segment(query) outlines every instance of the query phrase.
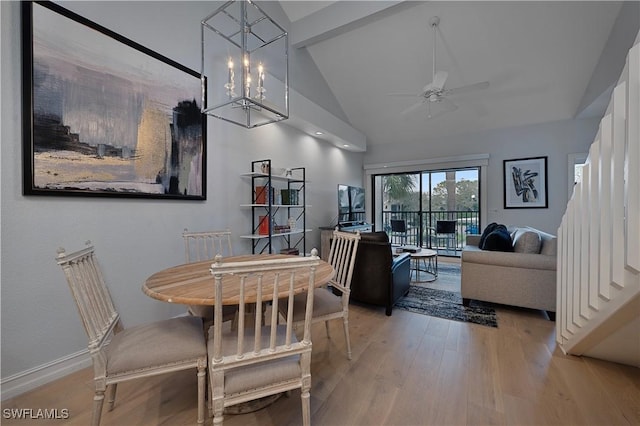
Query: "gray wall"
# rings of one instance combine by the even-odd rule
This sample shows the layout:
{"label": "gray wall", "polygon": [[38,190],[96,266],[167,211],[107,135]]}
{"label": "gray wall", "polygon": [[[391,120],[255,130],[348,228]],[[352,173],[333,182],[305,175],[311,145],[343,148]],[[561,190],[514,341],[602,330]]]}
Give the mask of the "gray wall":
{"label": "gray wall", "polygon": [[[316,229],[329,223],[337,215],[337,183],[362,184],[362,154],[350,153],[303,134],[289,126],[281,124],[267,126],[250,131],[212,118],[208,119],[208,199],[202,202],[22,196],[21,172],[21,122],[20,11],[19,2],[0,2],[2,42],[1,59],[2,109],[1,182],[1,266],[2,364],[3,398],[7,380],[40,368],[86,349],[86,338],[62,272],[54,260],[57,248],[80,249],[88,238],[94,243],[114,299],[127,326],[184,313],[184,308],[152,300],[140,291],[146,277],[159,270],[182,262],[184,256],[181,234],[185,227],[194,230],[229,228],[233,231],[235,252],[250,252],[250,244],[236,236],[250,233],[250,211],[238,206],[250,200],[250,184],[239,175],[249,171],[251,160],[271,158],[275,167],[307,166],[309,213],[306,226]],[[191,68],[199,70],[199,21],[215,7],[209,2],[65,2],[64,6]],[[314,230],[307,239],[307,249],[320,245],[319,232]],[[308,88],[329,92],[317,81]]]}
{"label": "gray wall", "polygon": [[[387,162],[400,162],[409,159],[430,159],[445,158],[460,155],[489,154],[489,164],[487,168],[487,193],[481,195],[487,199],[488,208],[487,217],[483,219],[483,223],[497,222],[512,225],[528,225],[555,234],[565,210],[568,199],[568,154],[577,153],[587,153],[598,128],[599,119],[572,120],[506,129],[502,129],[436,139],[426,138],[414,144],[391,144],[380,147],[371,147],[365,154],[365,164],[381,164]],[[503,209],[503,159],[547,156],[549,209]]]}

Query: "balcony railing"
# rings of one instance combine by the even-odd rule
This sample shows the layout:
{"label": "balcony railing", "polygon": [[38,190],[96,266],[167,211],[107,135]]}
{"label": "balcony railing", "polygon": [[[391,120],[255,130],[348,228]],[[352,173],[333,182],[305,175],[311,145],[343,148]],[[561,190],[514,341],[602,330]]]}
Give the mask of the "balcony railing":
{"label": "balcony railing", "polygon": [[[455,256],[460,256],[467,234],[476,234],[480,232],[480,224],[479,211],[444,211],[430,212],[408,211],[382,211],[383,221],[382,229],[388,233],[393,244],[401,244],[412,245],[437,250],[440,255]],[[455,221],[455,232],[451,234],[436,234],[437,221]],[[404,220],[406,225],[406,233],[391,232],[391,219]]]}

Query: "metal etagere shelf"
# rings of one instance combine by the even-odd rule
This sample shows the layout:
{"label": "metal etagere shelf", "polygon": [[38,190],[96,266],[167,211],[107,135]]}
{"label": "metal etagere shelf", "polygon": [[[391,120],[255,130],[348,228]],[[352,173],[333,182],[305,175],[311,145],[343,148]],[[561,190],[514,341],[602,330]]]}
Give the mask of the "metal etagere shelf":
{"label": "metal etagere shelf", "polygon": [[[251,234],[239,236],[252,242],[252,253],[274,253],[275,238],[283,240],[279,246],[281,252],[291,252],[297,249],[300,255],[306,255],[306,233],[312,231],[306,228],[306,209],[311,206],[306,205],[306,172],[304,167],[285,169],[280,173],[275,173],[270,159],[251,161],[251,172],[241,175],[251,180],[251,186],[252,190],[251,203],[239,205],[244,208],[251,208],[252,226]],[[282,223],[285,216],[286,224]],[[276,223],[280,220],[281,224]]]}

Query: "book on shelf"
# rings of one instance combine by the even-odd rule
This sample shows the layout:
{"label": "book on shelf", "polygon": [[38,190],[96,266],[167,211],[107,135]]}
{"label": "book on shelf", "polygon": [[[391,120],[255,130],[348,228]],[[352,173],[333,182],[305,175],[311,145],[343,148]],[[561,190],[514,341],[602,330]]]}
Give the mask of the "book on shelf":
{"label": "book on shelf", "polygon": [[267,186],[256,186],[255,189],[255,203],[258,204],[265,204],[266,200]]}
{"label": "book on shelf", "polygon": [[269,235],[270,219],[270,217],[265,215],[260,215],[259,218],[258,234],[261,235]]}
{"label": "book on shelf", "polygon": [[267,196],[270,196],[271,202],[273,205],[275,202],[275,189],[268,186],[255,186],[255,204],[268,204],[268,200]]}
{"label": "book on shelf", "polygon": [[290,232],[291,229],[290,229],[289,225],[275,225],[274,228],[274,233],[277,234],[286,233]]}
{"label": "book on shelf", "polygon": [[298,205],[298,195],[299,191],[296,189],[281,189],[281,194],[282,204],[285,205]]}

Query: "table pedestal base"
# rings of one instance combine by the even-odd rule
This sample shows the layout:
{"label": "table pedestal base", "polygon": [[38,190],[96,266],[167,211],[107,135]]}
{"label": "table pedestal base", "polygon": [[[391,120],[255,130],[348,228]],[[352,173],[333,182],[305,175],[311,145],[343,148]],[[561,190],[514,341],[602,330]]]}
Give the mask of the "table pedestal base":
{"label": "table pedestal base", "polygon": [[[424,249],[420,252],[411,254],[411,260],[413,264],[412,274],[415,274],[415,279],[412,281],[419,282],[432,282],[436,280],[438,276],[438,266],[437,253],[431,250]],[[427,279],[421,280],[420,277],[420,272],[426,273],[428,275]]]}
{"label": "table pedestal base", "polygon": [[270,405],[277,401],[281,397],[285,394],[283,393],[267,396],[262,398],[246,402],[227,407],[224,410],[224,414],[236,415],[249,413],[257,411]]}

